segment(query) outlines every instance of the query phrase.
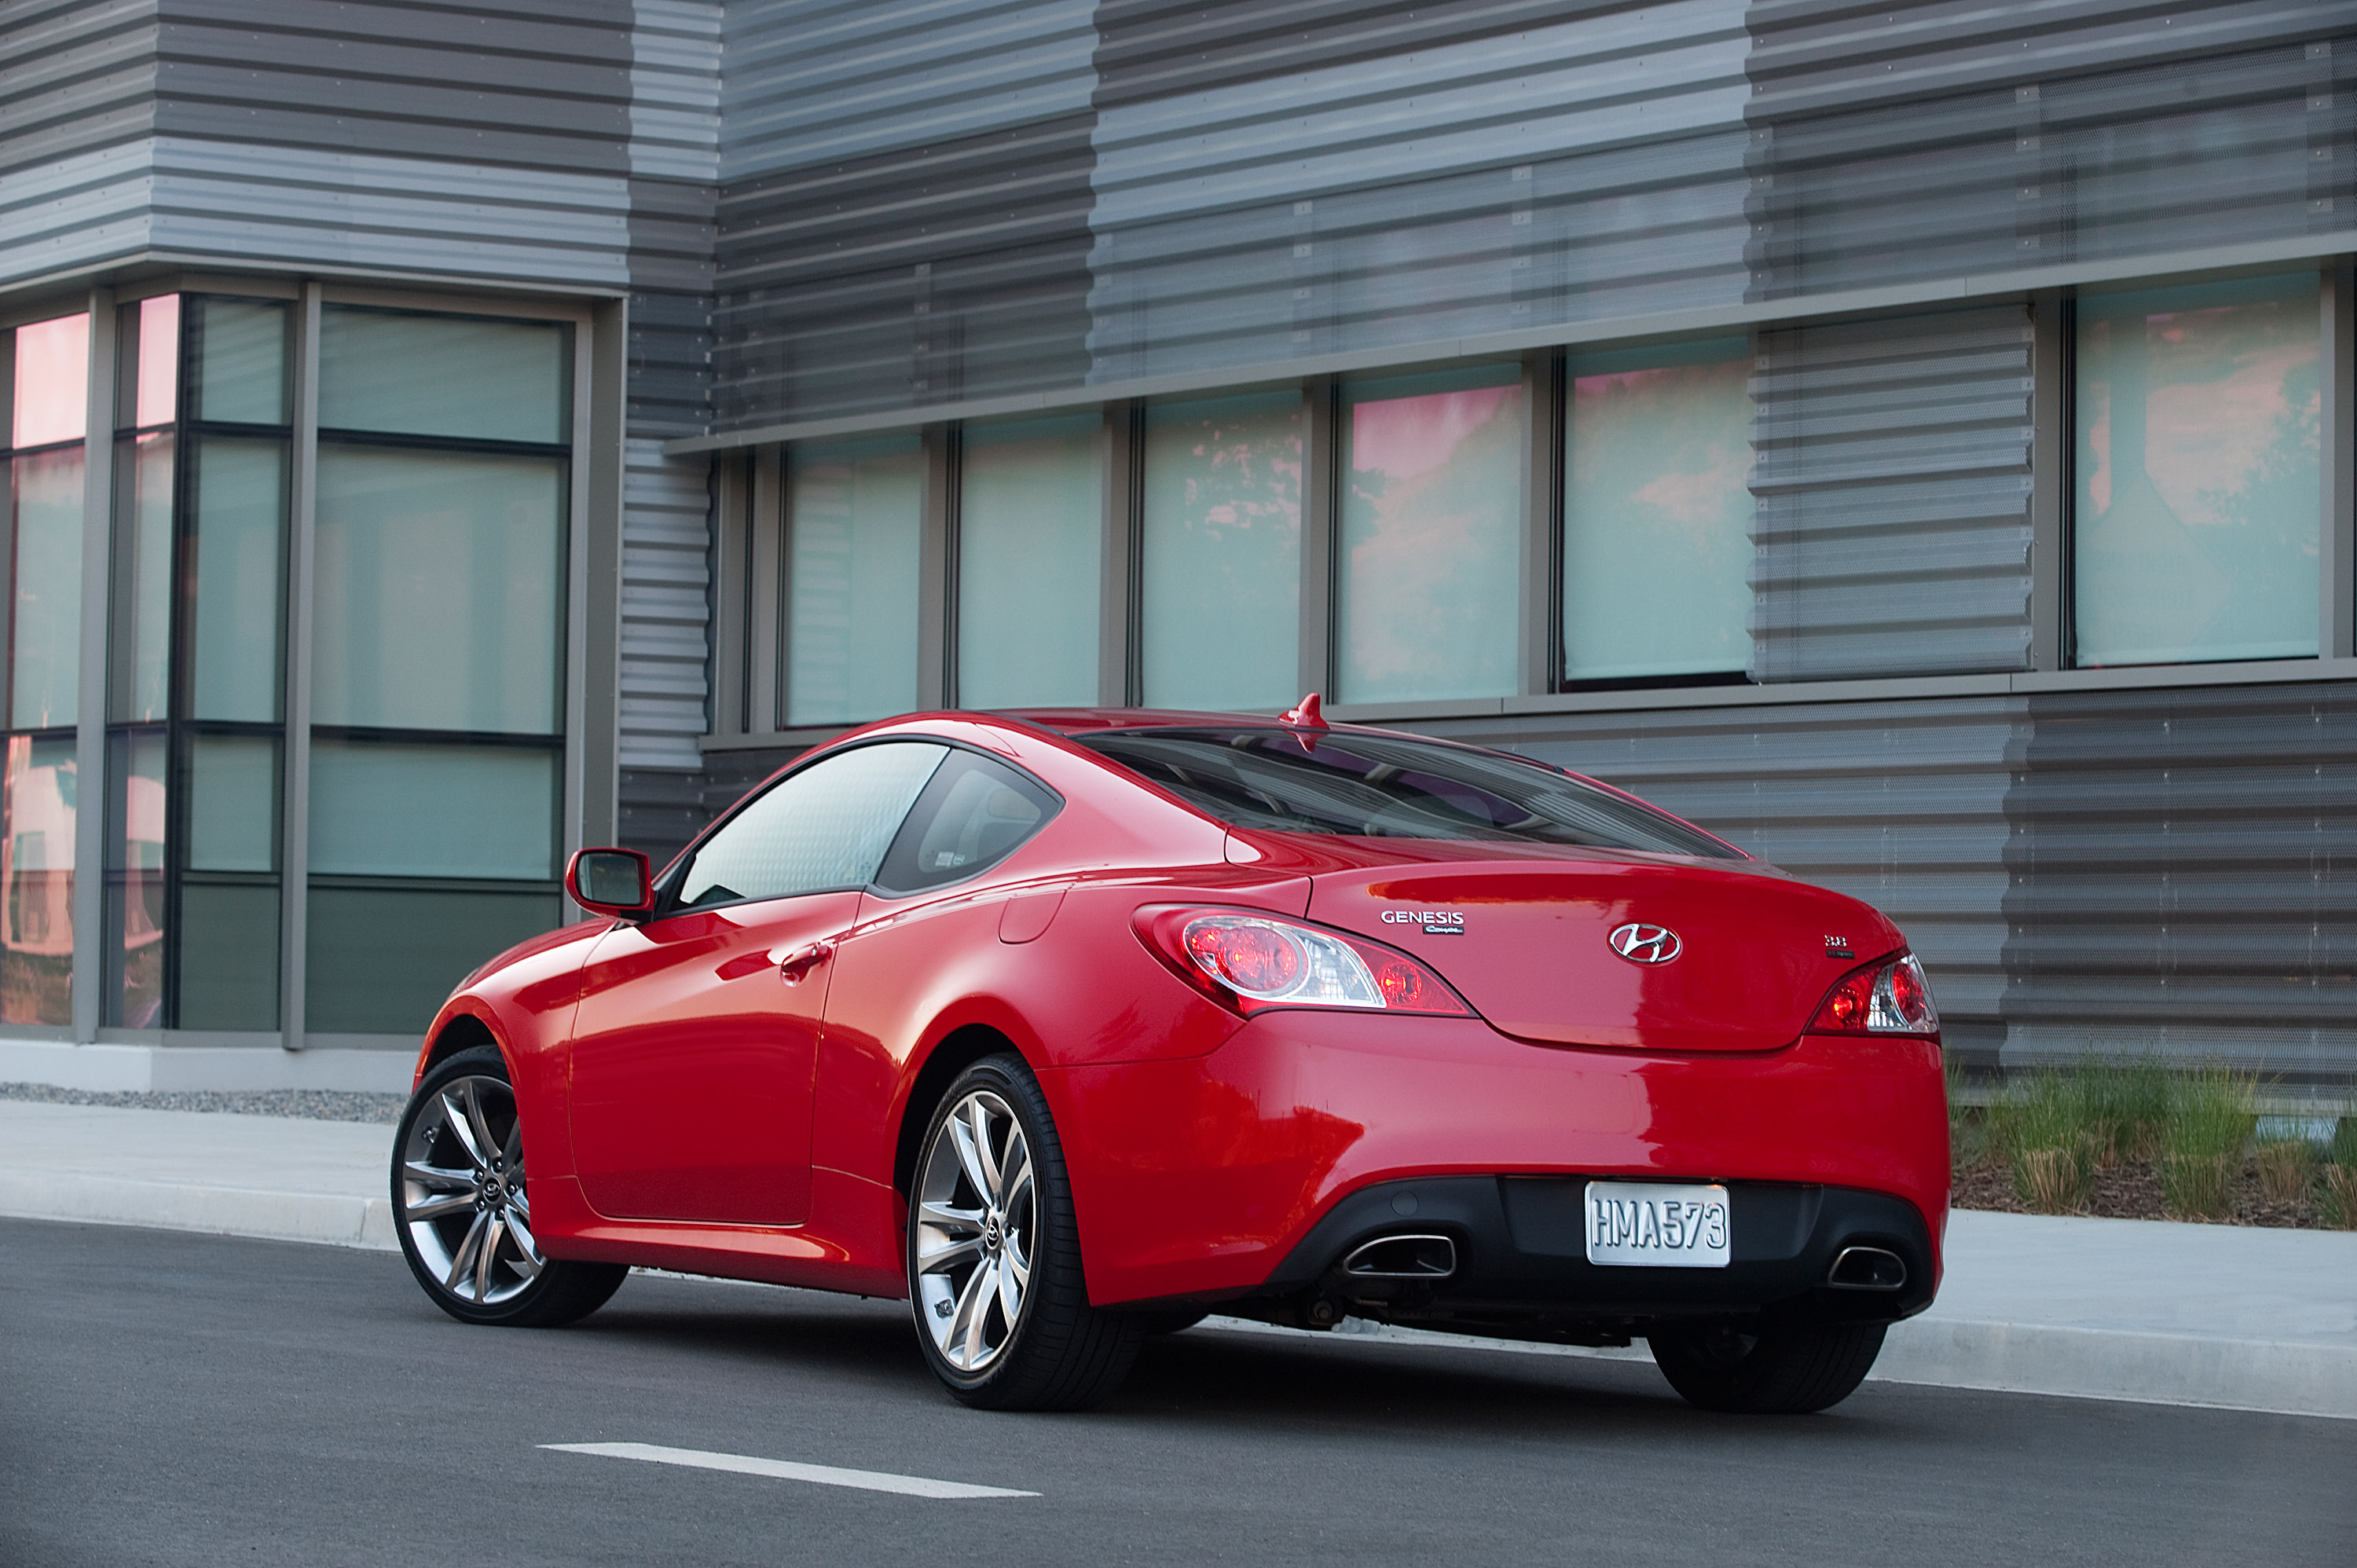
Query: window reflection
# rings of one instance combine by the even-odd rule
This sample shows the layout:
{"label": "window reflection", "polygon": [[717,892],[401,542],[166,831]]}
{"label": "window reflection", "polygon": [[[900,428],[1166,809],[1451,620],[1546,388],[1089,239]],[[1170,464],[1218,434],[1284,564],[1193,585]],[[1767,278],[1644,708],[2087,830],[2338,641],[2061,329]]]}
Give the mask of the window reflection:
{"label": "window reflection", "polygon": [[165,841],[167,812],[166,777],[167,741],[163,729],[122,732],[110,738],[110,770],[116,792],[110,803],[107,889],[109,1024],[134,1028],[160,1027],[164,1022]]}
{"label": "window reflection", "polygon": [[89,317],[85,313],[20,327],[16,330],[12,446],[24,448],[83,438],[87,425]]}
{"label": "window reflection", "polygon": [[1520,366],[1507,364],[1366,382],[1348,389],[1346,416],[1346,488],[1341,505],[1341,571],[1338,607],[1339,690],[1351,703],[1501,695],[1516,690],[1524,409]]}
{"label": "window reflection", "polygon": [[1575,362],[1569,389],[1564,533],[1564,676],[1576,681],[1742,671],[1749,663],[1752,543],[1750,359],[1741,339],[1694,346],[1675,362],[1598,356]]}
{"label": "window reflection", "polygon": [[14,526],[10,544],[9,728],[30,729],[70,725],[77,721],[84,449],[75,446],[16,457],[12,463]]}
{"label": "window reflection", "polygon": [[8,736],[5,774],[0,774],[0,1023],[66,1026],[71,1024],[72,901],[76,800],[76,768],[71,737]]}
{"label": "window reflection", "polygon": [[1141,586],[1143,688],[1148,705],[1218,709],[1283,706],[1294,698],[1298,660],[1303,403],[1297,391],[1150,406],[1146,424]]}
{"label": "window reflection", "polygon": [[2313,274],[2081,298],[2078,308],[2074,589],[2076,658],[2083,665],[2314,656],[2318,651],[2320,453],[2319,323],[2317,278]]}
{"label": "window reflection", "polygon": [[176,416],[178,361],[179,296],[163,295],[140,301],[136,315],[136,351],[133,424],[143,428],[173,421]]}

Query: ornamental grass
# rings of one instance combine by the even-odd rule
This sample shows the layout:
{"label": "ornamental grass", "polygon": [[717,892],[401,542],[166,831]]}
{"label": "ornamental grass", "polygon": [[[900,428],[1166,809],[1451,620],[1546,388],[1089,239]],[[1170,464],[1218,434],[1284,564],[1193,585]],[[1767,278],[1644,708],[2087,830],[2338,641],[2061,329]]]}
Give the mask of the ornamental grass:
{"label": "ornamental grass", "polygon": [[2231,1209],[2233,1178],[2239,1171],[2256,1123],[2256,1076],[2212,1063],[2179,1076],[2173,1086],[2158,1153],[2159,1174],[2169,1211],[2180,1219],[2217,1219],[2225,1218]]}
{"label": "ornamental grass", "polygon": [[2303,1135],[2295,1134],[2289,1137],[2263,1139],[2255,1148],[2255,1160],[2261,1192],[2269,1201],[2287,1203],[2304,1201],[2313,1184],[2318,1163],[2314,1144]]}
{"label": "ornamental grass", "polygon": [[2034,1211],[2054,1215],[2084,1208],[2092,1186],[2095,1141],[2088,1123],[2088,1106],[2079,1074],[2048,1067],[2029,1072],[1993,1109],[1995,1127],[2018,1198]]}

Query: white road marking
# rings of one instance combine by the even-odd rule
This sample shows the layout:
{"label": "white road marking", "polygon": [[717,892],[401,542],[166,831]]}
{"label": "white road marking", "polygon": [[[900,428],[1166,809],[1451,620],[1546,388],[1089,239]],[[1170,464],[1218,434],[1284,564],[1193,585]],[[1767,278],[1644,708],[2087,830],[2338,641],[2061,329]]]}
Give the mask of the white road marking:
{"label": "white road marking", "polygon": [[1038,1497],[1039,1493],[888,1473],[838,1467],[643,1444],[626,1442],[542,1444],[544,1449],[808,1482],[815,1484],[928,1498],[951,1499]]}

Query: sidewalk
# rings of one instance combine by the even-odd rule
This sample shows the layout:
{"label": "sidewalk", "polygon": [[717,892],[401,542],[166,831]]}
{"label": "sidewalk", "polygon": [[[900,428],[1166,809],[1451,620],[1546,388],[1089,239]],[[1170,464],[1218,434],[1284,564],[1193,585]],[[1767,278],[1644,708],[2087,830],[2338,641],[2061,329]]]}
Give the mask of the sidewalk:
{"label": "sidewalk", "polygon": [[[1892,1330],[1873,1376],[1901,1382],[2357,1418],[2357,1234],[1957,1211],[1950,1220],[1947,1280],[1932,1310]],[[124,1223],[383,1249],[395,1245],[387,1187],[392,1127],[248,1115],[52,1105],[0,1100],[0,1215]],[[1366,1337],[1527,1352],[1646,1358],[1643,1347],[1599,1353],[1480,1341],[1352,1323]],[[1219,1327],[1250,1331],[1258,1326],[1214,1319]]]}

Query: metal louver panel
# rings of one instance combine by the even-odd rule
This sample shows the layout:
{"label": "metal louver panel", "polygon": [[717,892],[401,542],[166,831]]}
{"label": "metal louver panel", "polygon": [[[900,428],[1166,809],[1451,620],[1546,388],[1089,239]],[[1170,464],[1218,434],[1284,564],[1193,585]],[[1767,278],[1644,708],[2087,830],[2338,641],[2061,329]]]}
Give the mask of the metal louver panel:
{"label": "metal louver panel", "polygon": [[2346,1073],[2357,1054],[2357,696],[2348,686],[2309,682],[2266,688],[2053,694],[2029,698],[2029,740],[2006,809],[2015,826],[2004,859],[2012,884],[2007,897],[2009,1052],[2025,1058],[2069,1058],[2088,1048],[2236,1061],[2273,1071]]}
{"label": "metal louver panel", "polygon": [[2009,306],[1760,334],[1755,374],[1752,679],[1766,681],[2026,668],[2029,639],[2031,330],[2025,310]]}

